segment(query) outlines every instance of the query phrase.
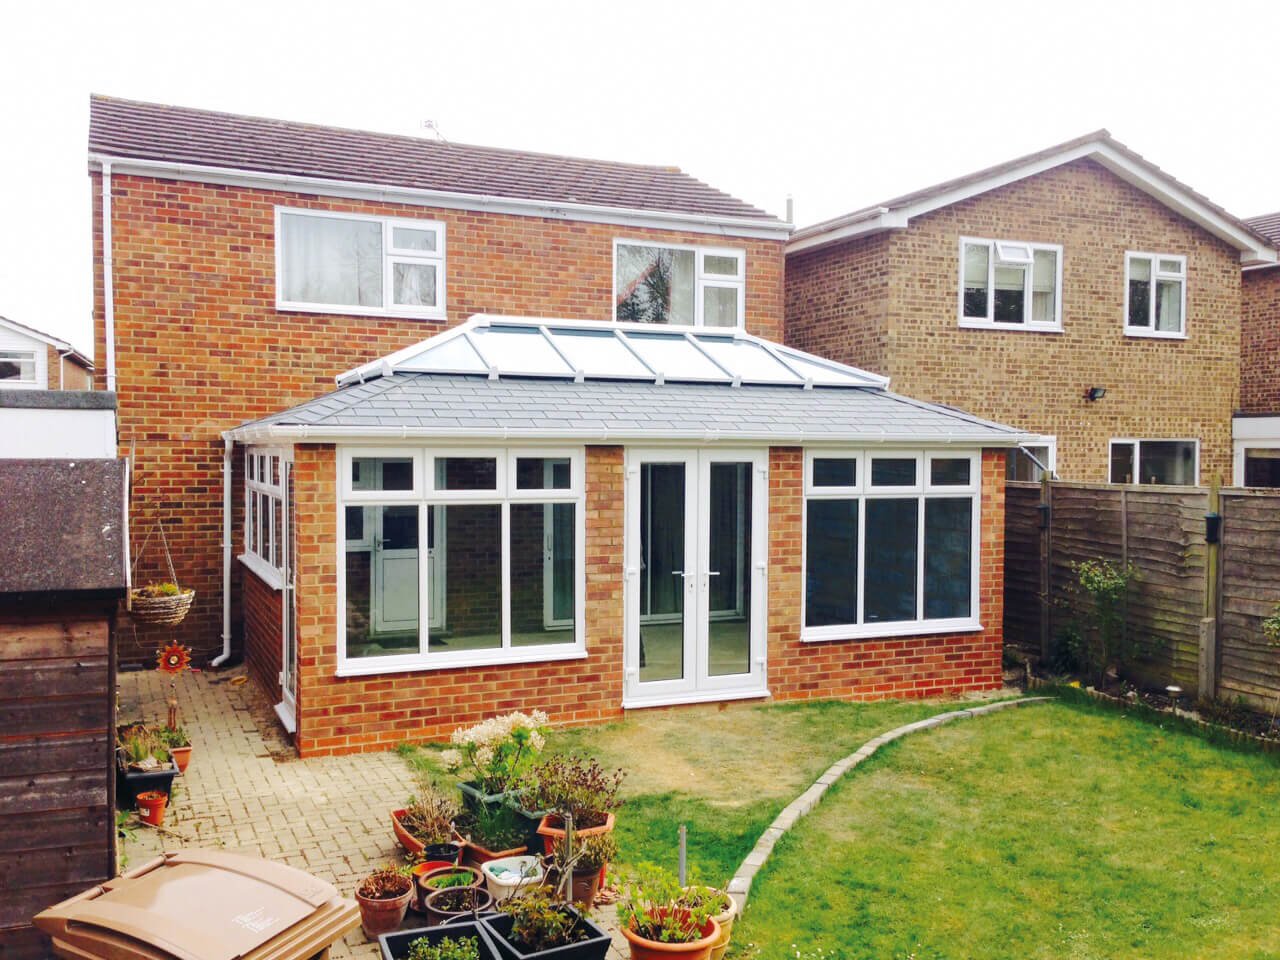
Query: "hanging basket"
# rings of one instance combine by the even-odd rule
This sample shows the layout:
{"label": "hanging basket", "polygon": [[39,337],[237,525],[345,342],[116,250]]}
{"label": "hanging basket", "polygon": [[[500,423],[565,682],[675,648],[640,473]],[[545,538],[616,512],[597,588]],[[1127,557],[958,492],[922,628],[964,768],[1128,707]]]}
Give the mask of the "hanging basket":
{"label": "hanging basket", "polygon": [[136,588],[130,591],[130,611],[134,619],[153,624],[164,625],[172,625],[182,622],[193,603],[195,593],[194,589],[180,589],[177,593],[157,596],[147,595],[148,588]]}
{"label": "hanging basket", "polygon": [[[157,590],[155,586],[148,586],[131,588],[128,594],[127,608],[135,620],[158,625],[172,625],[180,623],[184,619],[192,605],[195,594],[194,589],[179,587],[163,526],[158,521],[152,531],[158,528],[170,576],[170,589]],[[151,532],[149,532],[133,563],[134,571],[150,540]]]}

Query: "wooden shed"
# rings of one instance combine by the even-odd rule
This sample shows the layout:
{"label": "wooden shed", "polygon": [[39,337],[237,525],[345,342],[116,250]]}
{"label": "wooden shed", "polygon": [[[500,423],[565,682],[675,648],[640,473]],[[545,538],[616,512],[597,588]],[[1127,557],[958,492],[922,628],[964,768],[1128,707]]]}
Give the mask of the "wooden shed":
{"label": "wooden shed", "polygon": [[4,560],[0,567],[0,890],[0,951],[6,958],[47,957],[49,941],[29,924],[34,913],[114,875],[115,856],[113,751],[115,669],[114,614],[127,586],[126,463],[117,459],[37,460],[0,459],[0,529],[6,530]]}

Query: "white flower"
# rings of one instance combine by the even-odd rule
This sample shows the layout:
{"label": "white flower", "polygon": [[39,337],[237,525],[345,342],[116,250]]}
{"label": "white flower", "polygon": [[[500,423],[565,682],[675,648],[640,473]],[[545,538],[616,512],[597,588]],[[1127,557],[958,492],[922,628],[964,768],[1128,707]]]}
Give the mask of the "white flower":
{"label": "white flower", "polygon": [[439,759],[442,765],[449,770],[455,770],[463,764],[462,756],[459,750],[450,749],[442,752]]}

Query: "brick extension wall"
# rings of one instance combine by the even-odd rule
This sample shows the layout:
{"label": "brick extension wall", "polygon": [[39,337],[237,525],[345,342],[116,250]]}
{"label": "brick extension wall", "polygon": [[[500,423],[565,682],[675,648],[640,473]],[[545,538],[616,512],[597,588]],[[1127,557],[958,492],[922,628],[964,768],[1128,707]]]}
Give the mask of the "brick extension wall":
{"label": "brick extension wall", "polygon": [[[892,377],[891,389],[919,399],[945,402],[997,421],[1058,438],[1058,473],[1067,480],[1106,481],[1110,437],[1201,437],[1201,480],[1216,472],[1228,477],[1231,468],[1230,417],[1240,395],[1240,266],[1237,251],[1086,158],[912,219],[908,228],[788,257],[786,290],[788,342]],[[1063,334],[962,329],[957,326],[959,236],[965,235],[1063,245]],[[1187,255],[1187,341],[1175,341],[1123,336],[1124,253],[1126,249]],[[1089,385],[1106,386],[1107,396],[1087,403],[1081,395]]]}
{"label": "brick extension wall", "polygon": [[[297,598],[300,641],[297,748],[306,756],[388,748],[396,742],[444,738],[455,728],[510,709],[545,708],[554,724],[573,724],[615,718],[622,714],[624,469],[622,447],[586,447],[585,629],[588,659],[465,668],[336,678],[335,450],[327,445],[301,445],[295,449],[294,473],[299,564]],[[775,699],[834,697],[857,699],[924,696],[999,688],[1003,605],[1004,451],[984,451],[982,466],[980,618],[986,627],[980,631],[935,636],[800,643],[802,452],[798,447],[770,450],[768,609],[767,631],[769,688]],[[267,641],[279,650],[278,629]]]}
{"label": "brick extension wall", "polygon": [[254,572],[242,568],[243,625],[246,666],[262,688],[270,693],[273,699],[278,699],[280,685],[278,677],[282,669],[282,592],[266,584]]}
{"label": "brick extension wall", "polygon": [[1280,267],[1245,271],[1242,277],[1241,387],[1240,408],[1245,413],[1280,413],[1280,300]]}
{"label": "brick extension wall", "polygon": [[[111,180],[119,440],[122,454],[133,453],[131,534],[138,538],[158,520],[164,521],[181,584],[196,588],[196,604],[182,625],[159,633],[138,624],[139,643],[121,647],[125,662],[153,650],[159,639],[175,638],[191,645],[199,661],[221,648],[221,430],[332,390],[334,374],[423,339],[478,312],[610,320],[614,237],[746,248],[746,329],[774,340],[782,338],[782,242],[361,201],[119,175]],[[275,311],[274,205],[443,220],[446,225],[448,322]],[[92,179],[95,318],[96,385],[105,387],[101,176]],[[243,503],[241,457],[236,456],[233,537],[235,554],[240,552]],[[138,579],[168,579],[160,552],[144,557]],[[233,610],[242,570],[234,564]]]}

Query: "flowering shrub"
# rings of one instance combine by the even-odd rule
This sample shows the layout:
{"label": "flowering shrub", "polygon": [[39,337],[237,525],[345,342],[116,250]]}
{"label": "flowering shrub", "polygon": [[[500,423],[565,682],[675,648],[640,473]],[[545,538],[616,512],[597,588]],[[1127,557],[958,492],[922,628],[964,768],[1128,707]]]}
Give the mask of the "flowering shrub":
{"label": "flowering shrub", "polygon": [[513,788],[520,777],[529,767],[545,745],[544,730],[548,719],[544,711],[534,710],[528,714],[517,712],[490,718],[469,728],[459,728],[452,733],[450,741],[454,748],[444,752],[440,758],[446,768],[455,771],[466,769],[473,771],[477,787],[487,794],[499,793]]}
{"label": "flowering shrub", "polygon": [[527,808],[534,810],[549,810],[572,816],[575,829],[584,829],[604,825],[609,812],[620,806],[619,792],[624,773],[620,770],[609,773],[595,760],[572,756],[555,756],[529,769],[523,781],[524,788],[523,801]]}

